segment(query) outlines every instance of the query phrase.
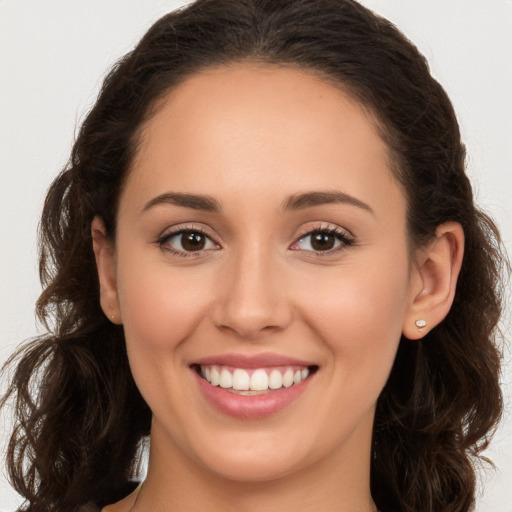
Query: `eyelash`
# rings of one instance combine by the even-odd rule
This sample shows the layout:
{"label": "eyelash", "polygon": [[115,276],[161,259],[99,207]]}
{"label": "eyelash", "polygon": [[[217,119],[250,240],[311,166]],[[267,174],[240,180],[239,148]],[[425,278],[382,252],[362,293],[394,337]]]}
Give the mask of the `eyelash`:
{"label": "eyelash", "polygon": [[156,244],[162,249],[181,257],[196,257],[205,250],[212,250],[210,249],[204,249],[196,251],[188,251],[176,249],[168,244],[171,239],[186,234],[197,234],[201,235],[213,243],[218,246],[218,244],[212,240],[212,237],[206,233],[204,229],[194,226],[186,226],[165,234],[160,237],[156,240]]}
{"label": "eyelash", "polygon": [[[349,247],[355,245],[355,239],[339,228],[317,226],[302,233],[292,245],[292,247],[307,238],[317,234],[324,234],[333,236],[340,242],[339,246],[332,249],[322,250],[317,251],[304,249],[292,249],[298,251],[305,252],[316,257],[323,257],[330,256],[344,250]],[[198,234],[205,237],[212,243],[219,247],[219,245],[202,228],[191,226],[178,229],[162,236],[156,240],[156,244],[162,249],[181,257],[198,257],[202,252],[212,250],[210,249],[202,249],[195,251],[188,251],[176,249],[168,244],[171,239],[186,234]]]}
{"label": "eyelash", "polygon": [[333,236],[336,240],[340,242],[339,246],[332,249],[321,251],[298,249],[297,250],[305,252],[314,257],[324,257],[331,256],[345,250],[349,247],[354,246],[356,240],[345,231],[338,228],[317,226],[304,232],[303,234],[299,236],[297,240],[293,245],[297,244],[306,238],[318,233],[319,234],[324,234]]}

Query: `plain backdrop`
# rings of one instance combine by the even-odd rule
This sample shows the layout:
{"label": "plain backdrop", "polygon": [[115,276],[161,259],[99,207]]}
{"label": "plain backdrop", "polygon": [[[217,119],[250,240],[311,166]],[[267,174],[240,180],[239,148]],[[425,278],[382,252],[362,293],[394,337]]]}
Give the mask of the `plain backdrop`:
{"label": "plain backdrop", "polygon": [[[94,100],[103,77],[115,60],[131,49],[154,20],[185,2],[167,0],[0,0],[0,334],[0,361],[4,360],[21,341],[38,333],[33,305],[40,291],[37,273],[36,227],[46,188],[67,161],[76,130]],[[364,4],[393,21],[425,54],[437,79],[444,85],[454,104],[469,154],[469,169],[478,203],[497,220],[509,251],[512,246],[512,158],[510,148],[512,139],[512,0],[363,0]],[[512,378],[510,350],[506,348],[503,387],[506,397],[506,415],[488,455],[499,466],[497,471],[486,470],[481,472],[478,512],[512,512]],[[9,488],[2,470],[0,474],[0,511],[14,510],[20,501]],[[511,331],[510,315],[502,325],[509,340]],[[0,447],[4,451],[6,431],[4,426]],[[3,416],[2,423],[7,425],[10,418]]]}

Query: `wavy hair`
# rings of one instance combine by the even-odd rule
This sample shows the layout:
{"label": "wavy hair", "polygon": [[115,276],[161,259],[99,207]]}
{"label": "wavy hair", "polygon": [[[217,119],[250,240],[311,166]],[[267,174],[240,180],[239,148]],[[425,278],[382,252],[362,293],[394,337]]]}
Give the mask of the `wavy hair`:
{"label": "wavy hair", "polygon": [[393,158],[393,171],[406,193],[408,208],[408,232],[412,248],[430,241],[441,222],[454,221],[462,225],[466,239],[465,254],[452,309],[444,321],[417,343],[402,338],[392,372],[376,406],[370,488],[380,510],[463,512],[473,509],[475,490],[474,461],[488,441],[500,418],[502,399],[498,382],[500,355],[495,339],[502,306],[502,272],[507,263],[497,230],[490,218],[476,208],[465,169],[465,153],[453,108],[443,88],[432,77],[425,59],[394,25],[352,0],[199,0],[158,20],[133,50],[117,62],[104,81],[99,97],[80,128],[68,165],[49,188],[40,225],[40,274],[44,289],[37,303],[37,314],[49,332],[22,347],[8,362],[15,371],[4,401],[13,400],[17,419],[7,452],[8,471],[14,488],[26,499],[23,511],[74,512],[91,499],[101,506],[121,499],[136,463],[137,445],[150,430],[151,412],[137,390],[129,369],[122,327],[111,324],[100,309],[98,280],[91,239],[91,221],[96,214],[103,218],[109,236],[114,240],[118,199],[136,150],[142,124],[151,118],[163,96],[188,77],[204,69],[248,61],[301,69],[317,75],[350,94],[374,115]]}

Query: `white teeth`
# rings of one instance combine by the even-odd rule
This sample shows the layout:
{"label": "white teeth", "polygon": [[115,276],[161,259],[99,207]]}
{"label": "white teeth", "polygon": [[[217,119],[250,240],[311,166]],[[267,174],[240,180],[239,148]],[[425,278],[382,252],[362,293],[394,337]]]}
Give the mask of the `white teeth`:
{"label": "white teeth", "polygon": [[233,389],[238,390],[250,390],[250,379],[249,375],[246,370],[240,369],[235,369],[233,373],[232,384]]}
{"label": "white teeth", "polygon": [[272,389],[278,389],[282,387],[283,385],[283,377],[280,371],[275,369],[273,370],[272,370],[269,376],[269,388]]}
{"label": "white teeth", "polygon": [[257,391],[263,391],[268,389],[269,379],[267,374],[265,370],[261,369],[257,369],[251,376],[250,383],[250,389]]}
{"label": "white teeth", "polygon": [[200,367],[203,378],[213,385],[226,389],[239,392],[239,394],[251,395],[251,392],[264,392],[269,390],[276,390],[282,388],[288,388],[299,383],[308,377],[310,369],[306,368],[301,369],[284,367],[269,369],[262,368],[253,370],[248,370],[240,368],[230,369],[217,365],[205,365]]}
{"label": "white teeth", "polygon": [[227,389],[233,387],[233,376],[228,370],[224,369],[221,372],[220,377],[220,381],[219,383],[220,387]]}
{"label": "white teeth", "polygon": [[288,369],[284,374],[282,378],[282,383],[285,388],[291,387],[294,382],[294,374],[292,370]]}
{"label": "white teeth", "polygon": [[218,386],[220,383],[220,375],[217,369],[216,368],[212,368],[211,371],[211,384],[214,386]]}

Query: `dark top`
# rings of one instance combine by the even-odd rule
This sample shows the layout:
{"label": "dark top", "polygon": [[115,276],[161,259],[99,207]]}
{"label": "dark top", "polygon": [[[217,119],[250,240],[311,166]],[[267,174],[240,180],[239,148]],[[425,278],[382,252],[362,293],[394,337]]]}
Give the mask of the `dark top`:
{"label": "dark top", "polygon": [[[111,503],[96,504],[94,500],[91,501],[79,508],[80,512],[101,512],[102,507],[103,508]],[[127,496],[136,489],[140,482],[134,481],[136,482],[128,482],[121,491],[122,494],[116,499],[113,500],[113,502],[117,502]]]}

